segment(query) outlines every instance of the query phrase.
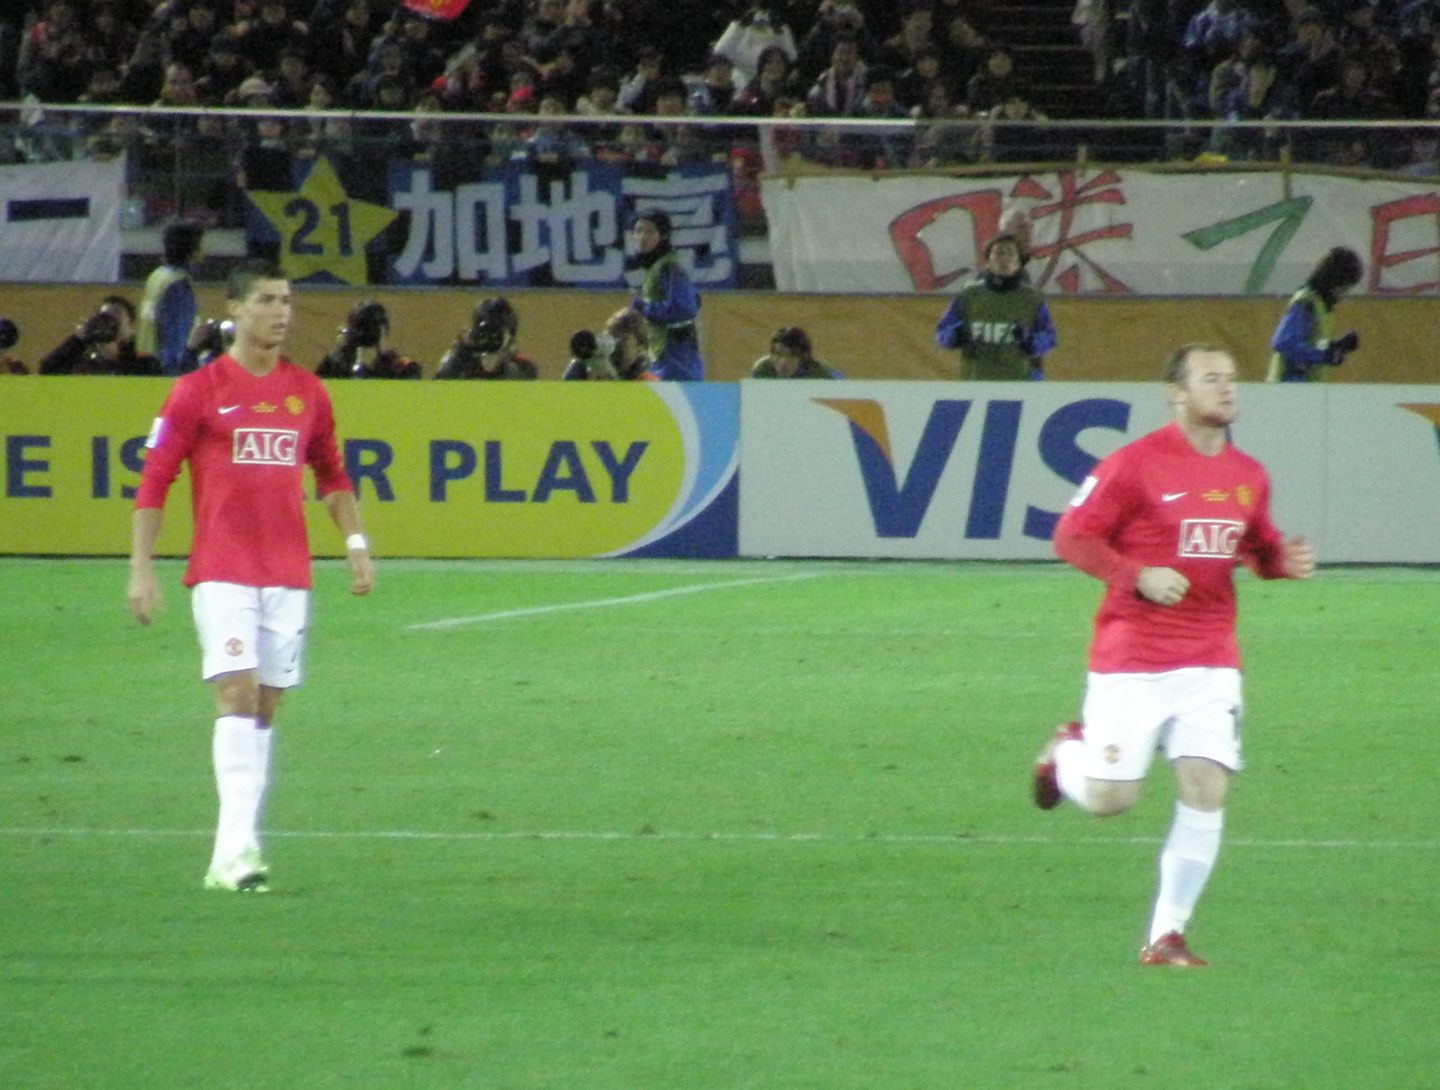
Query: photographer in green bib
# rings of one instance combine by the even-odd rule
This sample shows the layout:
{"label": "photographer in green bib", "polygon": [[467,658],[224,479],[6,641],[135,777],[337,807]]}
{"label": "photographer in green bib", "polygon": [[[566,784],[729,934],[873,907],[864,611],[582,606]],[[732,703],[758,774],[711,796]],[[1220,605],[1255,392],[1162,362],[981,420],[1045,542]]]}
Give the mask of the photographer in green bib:
{"label": "photographer in green bib", "polygon": [[1298,292],[1292,297],[1271,339],[1272,355],[1267,378],[1268,382],[1314,382],[1326,380],[1332,368],[1340,365],[1359,345],[1359,335],[1354,330],[1338,338],[1333,335],[1332,315],[1341,298],[1359,283],[1363,275],[1363,263],[1354,251],[1345,247],[1335,247],[1322,257]]}
{"label": "photographer in green bib", "polygon": [[936,340],[942,347],[960,351],[960,379],[991,381],[1042,380],[1044,356],[1056,346],[1058,340],[1051,315],[1041,293],[1025,277],[1024,266],[1029,256],[1022,241],[1012,233],[997,234],[985,247],[986,269],[960,289],[936,327]]}

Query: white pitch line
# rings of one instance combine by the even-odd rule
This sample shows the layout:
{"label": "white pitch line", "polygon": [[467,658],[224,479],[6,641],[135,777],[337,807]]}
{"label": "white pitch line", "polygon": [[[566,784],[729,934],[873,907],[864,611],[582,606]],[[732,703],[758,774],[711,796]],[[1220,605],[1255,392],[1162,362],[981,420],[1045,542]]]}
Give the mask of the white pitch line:
{"label": "white pitch line", "polygon": [[495,621],[551,614],[559,612],[611,607],[654,601],[674,597],[737,587],[814,579],[824,576],[823,572],[807,572],[796,574],[691,584],[660,590],[613,598],[595,599],[506,610],[471,616],[448,618],[405,626],[409,631],[446,629]]}
{"label": "white pitch line", "polygon": [[[531,841],[611,843],[615,842],[792,844],[924,846],[933,845],[982,846],[1047,845],[1061,847],[1105,847],[1161,844],[1163,838],[1152,836],[1110,837],[1065,837],[995,834],[837,834],[829,833],[608,831],[501,831],[449,832],[414,830],[280,830],[267,833],[268,837],[282,839],[415,841],[420,842],[486,842]],[[1226,847],[1289,850],[1385,850],[1430,852],[1440,850],[1440,840],[1411,841],[1344,839],[1270,839],[1241,837],[1226,839]],[[178,830],[131,828],[114,829],[75,827],[0,827],[0,837],[48,837],[209,838],[214,830]]]}

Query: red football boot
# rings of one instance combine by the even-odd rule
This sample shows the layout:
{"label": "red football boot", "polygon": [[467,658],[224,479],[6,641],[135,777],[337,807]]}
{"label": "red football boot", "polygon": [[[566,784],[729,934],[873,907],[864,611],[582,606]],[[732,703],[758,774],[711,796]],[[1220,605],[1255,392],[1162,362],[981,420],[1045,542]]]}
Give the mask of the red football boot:
{"label": "red football boot", "polygon": [[1082,728],[1078,722],[1069,722],[1058,727],[1035,763],[1033,771],[1033,797],[1036,806],[1043,810],[1055,809],[1063,797],[1058,784],[1054,756],[1055,749],[1062,741],[1082,739]]}
{"label": "red football boot", "polygon": [[1181,932],[1169,931],[1142,949],[1139,956],[1139,964],[1154,966],[1169,966],[1187,968],[1209,966],[1208,961],[1194,954],[1188,947]]}

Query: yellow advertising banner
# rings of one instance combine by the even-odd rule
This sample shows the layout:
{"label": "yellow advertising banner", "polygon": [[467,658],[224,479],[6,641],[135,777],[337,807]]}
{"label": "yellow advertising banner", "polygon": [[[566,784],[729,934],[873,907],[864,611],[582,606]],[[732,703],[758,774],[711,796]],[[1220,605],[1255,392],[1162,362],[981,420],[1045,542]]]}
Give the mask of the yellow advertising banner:
{"label": "yellow advertising banner", "polygon": [[[571,557],[613,555],[734,555],[738,398],[735,387],[645,383],[355,382],[330,385],[343,454],[375,549],[381,555],[427,557]],[[143,462],[146,436],[167,395],[169,379],[49,376],[6,378],[0,409],[4,486],[0,496],[0,554],[124,555],[129,548],[130,511]],[[183,473],[167,502],[161,554],[185,555],[192,530],[188,481]],[[307,508],[313,553],[339,556],[342,542],[317,501]]]}

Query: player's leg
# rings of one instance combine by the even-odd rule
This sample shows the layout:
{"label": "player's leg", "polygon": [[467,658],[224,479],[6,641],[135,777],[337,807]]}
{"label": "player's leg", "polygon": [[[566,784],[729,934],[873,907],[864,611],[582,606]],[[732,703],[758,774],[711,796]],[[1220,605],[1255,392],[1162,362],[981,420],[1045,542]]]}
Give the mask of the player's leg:
{"label": "player's leg", "polygon": [[1176,777],[1177,799],[1173,821],[1160,855],[1158,887],[1147,942],[1140,959],[1147,964],[1191,966],[1206,964],[1189,950],[1183,935],[1217,861],[1222,838],[1224,807],[1231,775],[1241,767],[1239,723],[1241,711],[1239,673],[1233,670],[1194,670],[1177,672],[1187,676],[1178,679],[1177,714],[1165,740],[1165,750]]}
{"label": "player's leg", "polygon": [[301,683],[309,607],[309,592],[291,588],[264,588],[259,591],[260,612],[257,639],[256,701],[255,729],[250,736],[254,773],[255,794],[249,842],[244,850],[245,859],[260,873],[268,878],[269,870],[261,850],[260,825],[269,784],[276,717],[284,693]]}
{"label": "player's leg", "polygon": [[1082,712],[1083,726],[1068,723],[1059,729],[1035,765],[1035,800],[1043,809],[1050,809],[1063,798],[1098,816],[1110,816],[1129,810],[1138,800],[1165,716],[1155,698],[1154,675],[1104,674],[1089,674]]}
{"label": "player's leg", "polygon": [[253,891],[263,889],[263,877],[243,859],[253,842],[255,816],[263,787],[254,747],[259,718],[258,643],[260,609],[257,589],[224,583],[200,583],[192,591],[192,607],[202,651],[202,675],[213,687],[216,709],[212,740],[212,755],[219,807],[211,864],[204,883],[207,888]]}

